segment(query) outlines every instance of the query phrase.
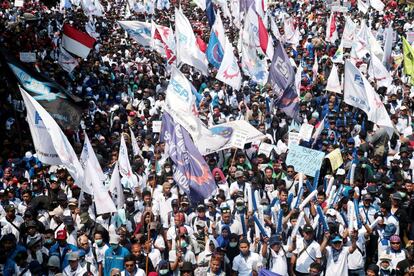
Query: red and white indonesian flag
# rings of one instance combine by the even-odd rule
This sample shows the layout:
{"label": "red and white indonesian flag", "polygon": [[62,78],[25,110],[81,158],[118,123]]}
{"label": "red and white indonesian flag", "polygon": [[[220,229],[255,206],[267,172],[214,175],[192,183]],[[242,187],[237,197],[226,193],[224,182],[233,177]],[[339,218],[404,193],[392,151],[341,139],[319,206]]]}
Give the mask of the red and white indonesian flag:
{"label": "red and white indonesian flag", "polygon": [[88,34],[78,30],[75,28],[67,24],[63,25],[63,32],[62,43],[64,48],[68,51],[78,56],[86,59],[90,51],[93,47],[96,40],[92,37],[88,35]]}
{"label": "red and white indonesian flag", "polygon": [[252,7],[250,7],[246,16],[244,32],[246,33],[242,34],[246,37],[250,34],[254,34],[256,44],[260,47],[264,54],[272,61],[273,55],[273,40],[267,31],[266,27],[261,17],[254,11]]}

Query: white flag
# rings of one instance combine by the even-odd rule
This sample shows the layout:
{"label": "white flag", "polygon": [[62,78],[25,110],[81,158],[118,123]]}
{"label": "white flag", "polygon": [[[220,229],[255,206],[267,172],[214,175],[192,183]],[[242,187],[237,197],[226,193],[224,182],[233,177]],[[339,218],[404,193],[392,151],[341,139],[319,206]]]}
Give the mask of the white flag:
{"label": "white flag", "polygon": [[369,66],[368,71],[369,76],[375,79],[377,83],[378,87],[390,87],[392,83],[392,78],[390,74],[383,64],[381,62],[375,55],[371,55],[371,58]]}
{"label": "white flag", "polygon": [[116,212],[117,210],[112,200],[104,186],[103,181],[105,180],[105,176],[103,173],[99,163],[86,133],[85,134],[85,139],[83,149],[80,158],[80,162],[84,171],[84,186],[92,190],[94,198],[97,214]]}
{"label": "white flag", "polygon": [[176,54],[178,63],[182,62],[192,66],[199,70],[199,71],[205,75],[208,75],[208,63],[205,54],[201,51],[197,45],[196,38],[192,29],[191,25],[189,21],[180,9],[175,9],[176,39],[176,49],[177,53]]}
{"label": "white flag", "polygon": [[150,46],[151,42],[151,23],[136,21],[118,21],[118,24],[137,42],[143,46]]}
{"label": "white flag", "polygon": [[342,64],[344,63],[343,54],[344,52],[343,41],[342,39],[340,44],[341,45],[339,45],[337,50],[332,58],[332,62],[334,63],[338,63]]}
{"label": "white flag", "polygon": [[340,94],[342,94],[342,87],[339,79],[337,66],[334,63],[329,76],[330,77],[328,77],[326,89],[328,91],[334,92]]}
{"label": "white flag", "polygon": [[319,136],[323,130],[324,128],[325,122],[325,118],[324,118],[315,129],[315,131],[312,137],[314,140],[313,145],[316,142]]}
{"label": "white flag", "polygon": [[62,68],[63,69],[69,73],[70,73],[78,66],[78,62],[77,59],[72,56],[60,45],[60,50],[58,62],[59,64]]}
{"label": "white flag", "polygon": [[141,156],[141,151],[139,147],[134,133],[132,129],[130,127],[130,132],[131,142],[133,154],[135,156]]}
{"label": "white flag", "polygon": [[383,11],[385,6],[383,2],[380,0],[370,0],[370,4],[372,8],[373,8],[379,12],[382,12]]}
{"label": "white flag", "polygon": [[[28,121],[37,153],[40,160],[46,164],[55,165],[63,164],[74,179],[76,184],[80,186],[87,194],[92,192],[86,188],[88,187],[83,187],[84,172],[75,152],[67,138],[51,115],[35,100],[26,92],[21,87],[20,90],[28,112]],[[38,143],[47,143],[47,145],[41,145]],[[53,153],[53,156],[45,156]],[[46,149],[46,151],[39,152],[44,149]],[[51,161],[51,163],[47,163],[47,161]],[[41,134],[44,137],[40,137]]]}
{"label": "white flag", "polygon": [[392,26],[390,26],[384,30],[384,41],[385,39],[384,48],[384,55],[382,61],[386,66],[388,69],[390,65],[391,65],[393,40],[393,36],[394,32]]}
{"label": "white flag", "polygon": [[344,97],[346,103],[359,108],[367,114],[368,119],[379,126],[384,127],[389,135],[391,136],[393,132],[393,124],[380,98],[368,81],[356,67],[349,61],[345,61],[345,74]]}
{"label": "white flag", "polygon": [[346,48],[351,48],[352,46],[353,41],[356,34],[357,25],[352,21],[352,20],[349,16],[347,17],[346,18],[345,25],[342,37],[341,44],[343,44],[343,47]]}
{"label": "white flag", "polygon": [[241,27],[241,23],[240,6],[240,0],[230,0],[230,8],[233,18],[233,23],[239,30]]}
{"label": "white flag", "polygon": [[242,78],[239,66],[236,58],[234,55],[233,48],[230,42],[226,39],[226,44],[224,52],[223,60],[217,73],[216,78],[224,83],[228,84],[236,90],[240,89]]}
{"label": "white flag", "polygon": [[297,93],[300,94],[300,92],[302,76],[303,69],[301,63],[299,63],[299,67],[297,67],[297,70],[295,76],[295,85]]}
{"label": "white flag", "polygon": [[313,76],[313,81],[317,81],[316,80],[318,76],[318,72],[319,68],[318,63],[318,59],[317,54],[315,54],[315,58],[314,63],[312,68]]}
{"label": "white flag", "polygon": [[365,14],[366,14],[369,8],[369,4],[364,3],[363,0],[358,0],[358,7],[359,11],[360,11]]}
{"label": "white flag", "polygon": [[364,20],[361,23],[361,29],[355,37],[353,43],[351,51],[351,57],[355,60],[360,60],[364,57],[371,52],[377,56],[381,60],[382,60],[384,53],[380,45],[370,30],[367,26]]}
{"label": "white flag", "polygon": [[282,40],[282,35],[281,35],[278,27],[275,22],[274,17],[272,17],[271,16],[270,21],[271,30],[273,34],[277,40]]}
{"label": "white flag", "polygon": [[131,179],[133,174],[129,160],[128,152],[124,137],[125,136],[121,135],[121,139],[120,143],[119,154],[118,158],[120,174],[125,177],[129,179]]}
{"label": "white flag", "polygon": [[205,11],[206,7],[206,1],[204,0],[194,0],[194,2],[198,7],[204,11]]}
{"label": "white flag", "polygon": [[122,209],[124,205],[124,198],[123,189],[120,178],[119,167],[118,162],[116,162],[116,163],[113,170],[110,181],[109,190],[111,193],[116,194],[116,205],[118,209]]}

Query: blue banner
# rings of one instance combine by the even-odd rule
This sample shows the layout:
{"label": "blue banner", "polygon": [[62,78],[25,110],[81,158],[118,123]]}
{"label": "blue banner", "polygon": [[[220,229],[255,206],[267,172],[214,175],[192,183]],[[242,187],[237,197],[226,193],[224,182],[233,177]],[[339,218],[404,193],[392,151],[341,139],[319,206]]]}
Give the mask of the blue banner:
{"label": "blue banner", "polygon": [[208,21],[210,28],[213,26],[215,19],[215,12],[214,12],[212,0],[207,0],[206,3],[206,13]]}
{"label": "blue banner", "polygon": [[174,179],[176,182],[185,192],[189,196],[193,202],[201,202],[212,194],[216,187],[215,181],[205,160],[195,146],[188,133],[181,125],[175,123],[172,118],[168,113],[164,112],[162,120],[162,126],[160,138],[161,141],[166,143],[169,155],[174,164]]}

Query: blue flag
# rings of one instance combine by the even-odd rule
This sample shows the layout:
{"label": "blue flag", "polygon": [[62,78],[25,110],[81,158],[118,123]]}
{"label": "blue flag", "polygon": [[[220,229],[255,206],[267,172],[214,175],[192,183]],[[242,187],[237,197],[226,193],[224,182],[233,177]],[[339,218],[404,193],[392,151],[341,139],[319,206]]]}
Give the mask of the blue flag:
{"label": "blue flag", "polygon": [[216,188],[215,182],[208,165],[200,153],[195,146],[188,133],[181,125],[175,123],[172,118],[168,113],[164,112],[162,120],[162,128],[160,138],[161,141],[166,143],[168,151],[168,153],[174,164],[174,179],[177,183],[186,193],[190,197],[193,202],[202,202],[204,199],[209,197]]}
{"label": "blue flag", "polygon": [[217,36],[213,30],[212,29],[210,36],[208,46],[206,52],[207,59],[211,65],[212,64],[216,69],[219,69],[223,58],[224,54],[223,48],[219,41]]}
{"label": "blue flag", "polygon": [[208,21],[210,28],[213,26],[215,19],[215,14],[214,12],[212,0],[207,0],[206,3],[206,13]]}
{"label": "blue flag", "polygon": [[260,270],[258,275],[261,276],[281,276],[281,275],[270,271],[265,269],[262,269]]}
{"label": "blue flag", "polygon": [[273,58],[272,63],[270,67],[268,81],[277,95],[277,99],[275,103],[276,106],[281,109],[289,116],[295,119],[297,118],[299,105],[298,104],[298,95],[296,91],[295,84],[295,75],[294,70],[285,51],[283,46],[280,41],[277,41],[275,46]]}

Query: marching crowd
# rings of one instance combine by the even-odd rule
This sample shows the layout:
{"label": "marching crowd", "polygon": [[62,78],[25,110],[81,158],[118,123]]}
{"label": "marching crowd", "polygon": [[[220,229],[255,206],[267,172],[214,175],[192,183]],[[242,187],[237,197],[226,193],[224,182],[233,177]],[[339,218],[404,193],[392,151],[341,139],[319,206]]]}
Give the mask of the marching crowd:
{"label": "marching crowd", "polygon": [[[324,124],[322,133],[301,145],[329,154],[339,147],[344,163],[334,171],[328,159],[323,160],[319,179],[307,178],[292,165],[286,165],[287,150],[268,155],[258,152],[260,141],[246,145],[244,150],[230,149],[204,156],[218,188],[203,202],[194,202],[180,188],[173,178],[174,167],[157,132],[153,131],[153,122],[161,120],[171,67],[158,54],[132,40],[116,22],[126,18],[126,3],[122,1],[102,1],[106,16],[95,18],[97,42],[87,59],[78,59],[79,65],[69,74],[60,67],[57,61],[63,23],[68,23],[83,31],[88,19],[76,4],[69,9],[48,8],[38,1],[25,1],[24,7],[15,7],[11,2],[4,0],[0,8],[0,46],[16,56],[21,52],[35,52],[38,57],[34,67],[84,101],[82,118],[79,129],[63,129],[76,153],[81,154],[84,137],[88,136],[108,182],[117,160],[121,134],[131,146],[130,128],[134,133],[142,154],[134,156],[129,150],[134,179],[133,184],[121,179],[124,190],[124,212],[97,214],[93,197],[83,192],[64,167],[42,164],[37,158],[16,84],[1,69],[0,124],[0,275],[210,275],[414,275],[413,162],[414,137],[412,132],[413,90],[408,76],[404,74],[402,37],[414,31],[414,13],[409,1],[386,0],[383,12],[371,9],[365,14],[359,11],[357,1],[341,1],[348,9],[347,13],[337,13],[337,32],[342,35],[346,15],[358,24],[364,19],[383,45],[385,28],[392,26],[396,33],[389,70],[393,80],[389,87],[379,86],[375,79],[370,80],[385,105],[395,127],[393,135],[369,121],[365,113],[343,101],[343,95],[326,91],[325,87],[340,40],[333,43],[323,41],[330,12],[326,1],[276,1],[269,3],[268,12],[274,18],[283,36],[283,17],[292,17],[300,33],[299,45],[284,45],[293,67],[302,66],[299,96],[299,123]],[[274,96],[270,85],[260,86],[245,76],[239,92],[214,79],[215,69],[210,69],[208,78],[185,64],[180,68],[197,90],[201,99],[198,108],[199,117],[208,127],[235,120],[246,120],[266,136],[265,143],[287,147],[289,132],[294,131],[295,122],[276,106],[269,105]],[[152,14],[132,12],[128,19],[143,21],[151,19],[165,26],[174,25],[174,6],[181,5],[199,39],[207,43],[210,31],[205,13],[192,3],[182,1]],[[229,18],[223,18],[227,36],[236,46],[238,30]],[[346,210],[356,199],[358,227],[350,227]],[[312,192],[310,183],[317,183],[316,197],[300,208],[299,203]],[[329,182],[339,190],[334,201],[330,200],[326,188]],[[368,54],[358,66],[366,73],[370,58]],[[339,76],[344,72],[344,64],[338,64]],[[317,72],[313,70],[316,57],[319,64]],[[253,212],[251,193],[256,194]],[[345,49],[344,58],[350,58],[349,49]],[[259,215],[262,222],[261,228],[256,221]]]}

